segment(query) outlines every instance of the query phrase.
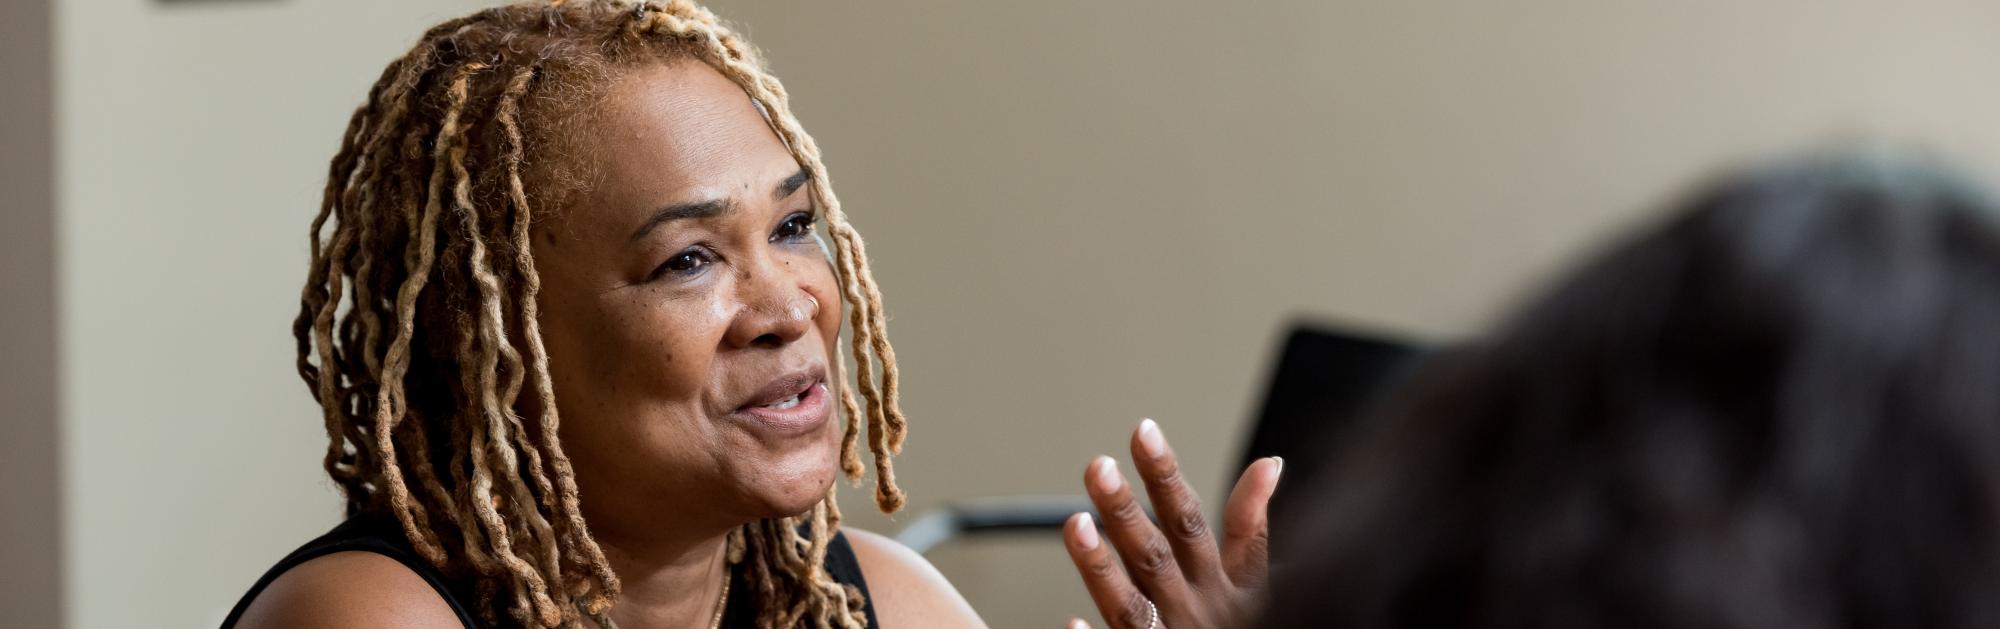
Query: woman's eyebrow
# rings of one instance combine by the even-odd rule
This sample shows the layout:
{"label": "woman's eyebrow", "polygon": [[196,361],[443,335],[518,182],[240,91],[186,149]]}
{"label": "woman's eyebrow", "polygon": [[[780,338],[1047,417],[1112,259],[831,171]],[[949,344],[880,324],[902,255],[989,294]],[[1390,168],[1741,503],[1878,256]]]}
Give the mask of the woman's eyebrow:
{"label": "woman's eyebrow", "polygon": [[636,242],[642,239],[661,225],[680,220],[713,218],[735,210],[736,206],[733,200],[724,198],[689,202],[670,205],[655,211],[631,236],[631,241]]}
{"label": "woman's eyebrow", "polygon": [[[661,225],[680,220],[713,218],[734,211],[737,207],[733,200],[724,198],[689,202],[670,205],[657,210],[635,230],[631,237],[632,242],[639,241]],[[802,187],[810,179],[807,171],[802,168],[782,181],[774,190],[773,199],[780,200],[788,197]]]}
{"label": "woman's eyebrow", "polygon": [[808,181],[809,176],[805,169],[801,169],[781,182],[774,192],[774,200],[782,200],[795,192]]}

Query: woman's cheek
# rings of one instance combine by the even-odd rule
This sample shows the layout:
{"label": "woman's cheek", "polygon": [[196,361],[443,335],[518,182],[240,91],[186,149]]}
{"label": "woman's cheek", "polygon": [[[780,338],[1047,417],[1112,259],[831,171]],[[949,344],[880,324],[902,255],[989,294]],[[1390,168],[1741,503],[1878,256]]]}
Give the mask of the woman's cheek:
{"label": "woman's cheek", "polygon": [[624,304],[617,316],[607,317],[607,327],[598,335],[603,342],[594,344],[598,355],[589,358],[610,381],[620,383],[620,396],[640,395],[649,398],[684,398],[697,391],[705,380],[697,371],[699,364],[703,363],[699,345],[691,337],[705,317],[706,305],[690,308],[684,305],[636,300]]}
{"label": "woman's cheek", "polygon": [[664,305],[642,332],[649,338],[634,345],[658,348],[659,356],[647,362],[655,368],[654,376],[688,391],[697,391],[716,376],[708,373],[734,315],[734,309],[728,300],[712,292],[698,300]]}

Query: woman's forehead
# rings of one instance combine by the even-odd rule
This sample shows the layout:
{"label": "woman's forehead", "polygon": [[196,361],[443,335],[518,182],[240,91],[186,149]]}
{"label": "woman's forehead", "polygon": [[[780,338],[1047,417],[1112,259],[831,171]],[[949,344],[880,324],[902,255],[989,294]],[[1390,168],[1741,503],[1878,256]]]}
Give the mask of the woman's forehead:
{"label": "woman's forehead", "polygon": [[701,200],[744,197],[749,201],[798,171],[797,163],[743,89],[704,62],[684,61],[649,65],[621,75],[608,88],[597,109],[582,125],[578,140],[592,144],[588,153],[598,159],[596,184],[583,192],[572,218],[599,215],[584,221],[613,229],[659,207]]}

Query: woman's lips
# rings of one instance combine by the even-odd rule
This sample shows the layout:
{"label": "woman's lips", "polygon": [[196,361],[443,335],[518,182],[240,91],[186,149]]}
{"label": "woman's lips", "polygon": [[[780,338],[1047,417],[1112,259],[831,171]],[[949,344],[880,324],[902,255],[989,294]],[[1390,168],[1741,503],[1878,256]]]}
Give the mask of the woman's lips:
{"label": "woman's lips", "polygon": [[[747,405],[735,411],[735,415],[751,420],[756,424],[784,433],[799,433],[809,431],[826,422],[830,414],[831,406],[827,389],[823,380],[813,382],[794,396],[788,396],[772,402],[788,408],[779,408],[772,405]],[[796,397],[795,404],[789,401]]]}

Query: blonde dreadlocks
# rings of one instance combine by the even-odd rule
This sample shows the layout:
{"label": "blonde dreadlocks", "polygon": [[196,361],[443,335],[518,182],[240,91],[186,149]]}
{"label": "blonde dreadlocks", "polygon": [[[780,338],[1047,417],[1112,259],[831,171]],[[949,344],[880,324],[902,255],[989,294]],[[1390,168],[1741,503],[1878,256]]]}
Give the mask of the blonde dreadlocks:
{"label": "blonde dreadlocks", "polygon": [[[493,8],[438,25],[384,71],[352,118],[330,169],[320,212],[311,225],[311,266],[295,326],[300,374],[322,405],[329,443],[323,465],[345,494],[347,512],[392,512],[418,554],[449,574],[475,579],[485,619],[550,628],[602,624],[620,586],[582,518],[571,465],[557,442],[557,407],[535,306],[540,283],[529,248],[530,225],[557,206],[587,167],[564,159],[560,135],[570,112],[621,68],[682,58],[704,61],[744,89],[806,172],[825,217],[841,289],[848,308],[855,383],[838,377],[837,397],[847,419],[840,458],[844,475],[857,482],[864,470],[858,453],[859,425],[866,418],[879,509],[894,512],[904,501],[890,466],[907,429],[897,405],[897,368],[862,240],[843,215],[815,143],[791,113],[786,92],[752,47],[703,8],[685,0],[635,3],[619,0],[554,0]],[[831,491],[805,515],[748,524],[729,533],[728,560],[741,566],[760,603],[760,627],[857,627],[864,623],[860,592],[833,582],[821,567],[840,514]]]}

